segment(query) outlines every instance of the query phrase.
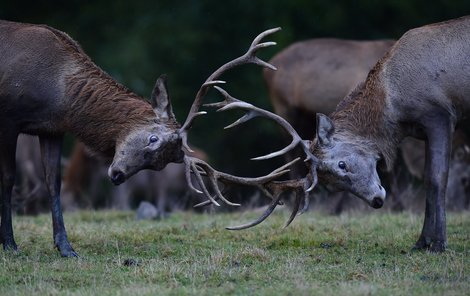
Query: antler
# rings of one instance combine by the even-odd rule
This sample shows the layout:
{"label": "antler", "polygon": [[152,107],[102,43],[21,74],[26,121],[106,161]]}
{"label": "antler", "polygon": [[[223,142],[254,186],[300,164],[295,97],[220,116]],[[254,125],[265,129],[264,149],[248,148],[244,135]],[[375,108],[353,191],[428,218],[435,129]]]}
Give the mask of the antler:
{"label": "antler", "polygon": [[264,117],[272,120],[281,126],[292,138],[291,143],[287,146],[280,150],[263,156],[252,158],[252,160],[264,160],[273,158],[284,154],[295,149],[299,144],[306,156],[305,162],[310,162],[315,165],[315,168],[311,168],[310,172],[314,178],[311,185],[305,190],[309,192],[313,189],[317,182],[316,175],[316,166],[317,158],[312,153],[309,148],[310,141],[306,141],[302,139],[291,125],[283,118],[273,113],[255,106],[244,101],[242,101],[233,97],[220,87],[216,86],[215,87],[223,96],[225,101],[209,104],[205,104],[205,106],[218,108],[218,111],[224,111],[238,108],[246,111],[246,114],[233,123],[225,127],[226,130],[246,122],[256,117]]}
{"label": "antler", "polygon": [[218,108],[218,111],[224,111],[237,108],[246,111],[244,115],[232,124],[228,125],[225,129],[231,128],[246,122],[257,117],[264,117],[272,120],[281,126],[292,138],[291,143],[282,149],[278,151],[262,156],[251,159],[254,160],[263,160],[273,158],[284,154],[300,146],[306,156],[304,162],[309,163],[310,173],[304,178],[295,180],[281,181],[272,181],[257,185],[265,194],[272,198],[272,201],[265,212],[255,221],[243,225],[232,227],[227,227],[227,229],[234,230],[238,230],[248,228],[257,225],[266,219],[274,210],[279,203],[282,193],[289,190],[295,191],[295,201],[291,215],[285,226],[286,227],[291,223],[299,211],[302,202],[304,206],[300,213],[304,212],[308,206],[308,194],[318,182],[316,171],[318,160],[312,153],[309,148],[310,141],[304,141],[287,121],[281,117],[266,110],[262,109],[233,97],[220,87],[214,86],[223,96],[224,100],[220,102],[205,105],[205,106]]}
{"label": "antler", "polygon": [[[218,206],[220,205],[215,199],[219,199],[232,206],[239,206],[239,204],[233,203],[227,200],[223,195],[218,185],[218,181],[226,183],[236,183],[250,185],[257,185],[264,184],[279,177],[288,172],[287,167],[293,163],[294,161],[277,169],[265,176],[257,178],[246,178],[234,176],[217,171],[204,161],[186,155],[184,160],[186,167],[186,177],[190,188],[197,193],[203,193],[209,198],[209,202],[200,204],[212,203]],[[184,148],[191,153],[192,151],[188,144],[187,134],[195,118],[206,113],[205,111],[199,111],[202,105],[202,100],[211,86],[225,83],[225,81],[219,80],[215,80],[225,72],[238,66],[251,63],[276,70],[274,66],[262,60],[256,56],[257,51],[262,48],[268,47],[277,44],[274,42],[266,42],[260,43],[263,38],[280,30],[280,28],[275,28],[263,32],[256,37],[245,54],[223,65],[210,75],[201,86],[197,93],[186,120],[179,132]],[[204,182],[202,176],[207,176],[215,194],[215,197],[212,196]],[[197,183],[202,190],[196,189],[191,180],[191,172],[195,174]]]}
{"label": "antler", "polygon": [[[225,72],[240,65],[252,63],[275,70],[274,66],[262,60],[256,56],[257,51],[262,48],[275,45],[275,42],[268,42],[260,43],[263,38],[280,30],[280,28],[275,28],[263,32],[256,37],[245,54],[223,65],[208,77],[197,93],[186,120],[179,131],[184,147],[187,151],[192,152],[188,144],[187,134],[195,118],[206,113],[200,110],[203,98],[207,93],[210,87],[214,86],[224,97],[224,101],[206,105],[219,108],[218,112],[238,108],[247,111],[244,116],[225,128],[231,128],[259,116],[268,118],[279,124],[292,136],[293,140],[289,145],[282,149],[264,156],[253,158],[253,160],[260,160],[269,159],[284,154],[300,145],[306,155],[305,162],[310,162],[310,175],[298,180],[280,181],[273,181],[288,172],[288,167],[298,160],[298,158],[278,168],[265,176],[254,178],[247,178],[239,177],[217,171],[204,161],[186,155],[184,159],[186,167],[186,177],[190,188],[194,191],[206,195],[209,200],[195,206],[211,204],[219,206],[218,199],[232,206],[239,206],[240,204],[230,202],[222,194],[218,182],[227,183],[233,183],[256,186],[273,200],[271,204],[262,216],[250,223],[235,227],[231,227],[227,229],[244,229],[258,224],[266,219],[280,202],[281,194],[287,190],[295,190],[297,194],[293,210],[286,226],[290,224],[297,214],[301,203],[305,204],[302,213],[308,205],[308,192],[312,190],[317,182],[316,170],[317,160],[309,150],[309,142],[302,140],[289,123],[279,116],[232,97],[217,85],[226,83],[216,79]],[[203,176],[208,177],[210,185],[214,192],[214,197],[203,181]],[[191,180],[191,171],[195,175],[197,183],[202,190],[196,189]],[[299,194],[301,190],[304,194]]]}
{"label": "antler", "polygon": [[268,191],[268,195],[272,195],[268,190],[273,191],[272,197],[272,201],[268,207],[263,214],[254,221],[238,226],[226,227],[226,229],[231,230],[240,230],[252,227],[257,225],[264,221],[269,215],[273,212],[277,205],[281,204],[280,199],[283,192],[287,190],[296,190],[296,197],[291,214],[288,220],[284,226],[284,228],[290,225],[290,224],[294,219],[299,211],[301,203],[305,205],[299,214],[303,213],[308,206],[309,201],[308,196],[308,192],[305,190],[300,190],[300,188],[304,188],[305,182],[303,179],[289,181],[268,183],[262,192]]}
{"label": "antler", "polygon": [[[240,177],[221,172],[214,169],[204,161],[199,159],[187,156],[184,160],[186,167],[186,174],[189,186],[194,192],[202,193],[209,198],[209,200],[196,205],[195,207],[203,206],[211,203],[220,207],[220,204],[216,201],[219,199],[232,206],[240,206],[240,204],[231,202],[224,197],[218,185],[219,181],[225,184],[230,183],[254,186],[267,186],[268,183],[290,171],[287,168],[300,159],[298,158],[276,169],[267,175],[262,177],[250,178]],[[214,189],[216,197],[213,197],[203,182],[202,176],[207,176],[213,189]],[[202,190],[202,191],[195,188],[190,177],[190,172],[194,173],[197,181]]]}
{"label": "antler", "polygon": [[231,69],[244,64],[250,64],[250,63],[276,70],[274,66],[262,60],[255,55],[259,49],[275,45],[277,44],[274,42],[269,42],[259,43],[265,37],[281,30],[281,27],[270,29],[263,32],[256,37],[245,54],[223,65],[211,74],[201,86],[197,93],[185,122],[179,132],[182,139],[184,148],[190,152],[193,150],[189,146],[187,140],[187,132],[190,128],[194,119],[198,116],[206,114],[206,112],[199,110],[202,105],[202,98],[206,95],[209,88],[214,85],[226,83],[221,80],[215,80],[225,72]]}

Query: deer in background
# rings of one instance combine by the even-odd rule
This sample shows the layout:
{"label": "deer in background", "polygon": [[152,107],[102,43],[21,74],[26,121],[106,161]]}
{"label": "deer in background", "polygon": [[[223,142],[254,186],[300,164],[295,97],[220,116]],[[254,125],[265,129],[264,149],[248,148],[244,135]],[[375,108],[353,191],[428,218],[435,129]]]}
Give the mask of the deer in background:
{"label": "deer in background", "polygon": [[470,172],[469,168],[470,158],[470,141],[460,130],[456,130],[454,138],[452,143],[453,147],[451,155],[447,188],[446,193],[446,208],[456,211],[468,210],[470,206]]}
{"label": "deer in background", "polygon": [[18,138],[17,142],[16,161],[17,166],[16,175],[16,181],[12,192],[13,206],[13,210],[18,213],[25,214],[37,214],[47,209],[48,192],[43,180],[43,176],[41,158],[39,150],[39,141],[37,137],[25,135],[21,134]]}
{"label": "deer in background", "polygon": [[263,74],[275,113],[286,119],[294,128],[303,139],[313,137],[315,130],[316,113],[331,114],[335,109],[337,104],[358,84],[366,79],[368,73],[379,59],[394,45],[395,40],[362,41],[335,39],[313,39],[294,43],[274,56],[269,62],[279,69],[275,71],[264,69]]}
{"label": "deer in background", "polygon": [[[468,209],[470,205],[470,142],[468,138],[461,129],[456,129],[452,141],[452,150],[450,160],[448,182],[446,193],[446,208],[450,210],[457,211]],[[406,138],[402,143],[401,148],[408,153],[403,153],[403,157],[407,167],[415,179],[423,180],[425,170],[425,155],[421,152],[425,150],[425,142],[414,138]]]}
{"label": "deer in background", "polygon": [[[213,73],[199,89],[184,124],[180,126],[174,116],[164,76],[157,80],[149,102],[119,84],[92,62],[79,45],[65,33],[44,25],[35,25],[0,21],[0,170],[2,208],[0,231],[0,240],[5,250],[18,250],[13,235],[11,208],[11,194],[15,179],[15,156],[17,137],[21,133],[39,136],[43,167],[52,215],[54,243],[62,256],[69,257],[78,256],[69,242],[64,224],[59,195],[61,183],[60,165],[62,140],[65,133],[70,133],[86,145],[90,150],[112,162],[108,170],[109,179],[117,186],[142,169],[162,170],[169,162],[185,163],[186,177],[192,190],[206,196],[213,204],[218,205],[217,198],[231,205],[237,205],[224,198],[217,182],[233,182],[256,186],[267,184],[287,172],[287,164],[262,177],[252,178],[242,178],[217,171],[204,161],[184,153],[191,150],[188,144],[188,132],[195,118],[206,113],[200,110],[203,98],[211,87],[222,82],[216,79],[226,71],[238,66],[251,63],[263,66],[272,66],[256,57],[256,52],[262,48],[276,43],[270,42],[259,43],[264,37],[278,30],[274,29],[266,31],[257,36],[245,54],[223,65]],[[195,175],[201,191],[191,183],[191,173]],[[207,187],[203,181],[203,176],[207,176],[210,183]]]}

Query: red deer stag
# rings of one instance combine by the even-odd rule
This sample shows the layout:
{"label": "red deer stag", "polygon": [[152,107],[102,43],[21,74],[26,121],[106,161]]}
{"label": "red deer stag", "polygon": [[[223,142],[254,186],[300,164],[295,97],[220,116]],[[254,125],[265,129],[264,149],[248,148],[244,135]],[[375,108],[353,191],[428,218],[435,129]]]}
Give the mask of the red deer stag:
{"label": "red deer stag", "polygon": [[315,158],[309,171],[323,183],[351,192],[365,201],[374,208],[382,208],[386,193],[381,184],[377,171],[378,165],[390,170],[395,160],[398,146],[404,137],[412,136],[426,141],[425,179],[426,191],[426,206],[423,230],[414,248],[442,252],[447,247],[445,208],[445,196],[448,176],[452,137],[457,124],[468,133],[468,123],[463,115],[470,107],[470,88],[467,82],[470,78],[470,16],[426,26],[408,31],[374,67],[370,72],[365,82],[361,84],[344,99],[340,103],[330,117],[322,114],[317,115],[316,137],[310,148]]}
{"label": "red deer stag", "polygon": [[425,180],[426,190],[426,206],[424,223],[421,235],[415,245],[415,249],[429,249],[436,252],[445,251],[447,244],[445,206],[445,199],[453,134],[457,124],[468,132],[468,123],[464,115],[470,108],[470,41],[470,16],[413,29],[404,34],[384,58],[380,60],[369,74],[365,83],[360,85],[341,102],[330,118],[324,115],[318,115],[316,140],[312,150],[319,160],[317,169],[319,178],[324,182],[355,194],[375,208],[382,207],[385,197],[385,191],[381,185],[376,170],[378,164],[382,163],[387,168],[391,168],[394,162],[398,145],[406,135],[426,140]]}
{"label": "red deer stag", "polygon": [[[317,179],[321,182],[352,193],[364,200],[373,208],[381,208],[384,204],[386,193],[378,176],[377,167],[389,169],[393,166],[396,156],[399,143],[407,136],[425,140],[426,145],[425,170],[426,199],[425,218],[421,234],[413,249],[428,249],[434,252],[443,252],[447,246],[445,200],[453,133],[457,125],[468,135],[470,131],[468,119],[463,115],[470,110],[470,41],[470,16],[460,18],[433,24],[410,30],[401,37],[392,48],[374,67],[369,73],[365,82],[360,84],[346,98],[342,100],[330,117],[322,114],[317,114],[316,137],[310,146],[309,165],[309,176],[299,181],[312,180],[310,184],[315,185]],[[256,222],[228,229],[239,229],[255,225],[266,218],[278,203],[276,198],[269,209]],[[296,180],[286,181],[293,184]],[[279,184],[279,182],[272,182],[268,184]]]}
{"label": "red deer stag", "polygon": [[257,36],[246,54],[224,65],[212,74],[200,88],[186,120],[181,128],[174,117],[164,76],[157,80],[149,103],[118,83],[93,63],[78,44],[66,34],[48,26],[0,21],[0,169],[2,208],[0,232],[0,240],[5,250],[17,250],[13,234],[11,210],[11,195],[15,177],[15,154],[17,137],[21,133],[39,136],[42,159],[52,215],[54,243],[62,256],[69,257],[77,256],[68,240],[62,214],[59,195],[61,183],[60,163],[62,138],[65,133],[73,134],[92,151],[112,160],[108,173],[113,183],[120,184],[142,169],[162,170],[169,162],[184,162],[188,170],[186,174],[189,181],[191,170],[196,176],[203,192],[214,204],[219,205],[202,181],[203,174],[208,176],[217,197],[233,205],[221,195],[217,181],[238,182],[254,185],[267,183],[286,172],[286,165],[263,177],[255,178],[242,178],[217,172],[204,161],[185,155],[183,149],[189,149],[187,142],[187,133],[195,117],[205,113],[199,110],[202,104],[202,99],[213,85],[223,82],[215,80],[224,72],[239,65],[251,63],[263,66],[271,66],[255,56],[258,49],[275,44],[271,42],[259,43],[261,39],[278,29],[268,30]]}

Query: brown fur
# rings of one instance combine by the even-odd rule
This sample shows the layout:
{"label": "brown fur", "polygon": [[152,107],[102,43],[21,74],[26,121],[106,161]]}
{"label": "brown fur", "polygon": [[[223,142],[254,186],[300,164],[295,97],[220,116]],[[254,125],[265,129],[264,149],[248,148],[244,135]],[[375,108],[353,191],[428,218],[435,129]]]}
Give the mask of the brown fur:
{"label": "brown fur", "polygon": [[[113,157],[116,142],[132,130],[156,121],[157,118],[150,103],[116,81],[96,65],[85,53],[79,44],[65,33],[45,25],[37,25],[19,24],[3,21],[16,29],[29,30],[37,30],[36,34],[51,34],[60,46],[56,46],[67,58],[63,65],[67,68],[60,71],[67,74],[63,77],[65,87],[64,91],[68,106],[65,109],[65,113],[59,114],[63,119],[59,126],[55,126],[54,130],[68,131],[78,138],[94,151],[107,157]],[[178,125],[175,120],[167,124],[177,129]]]}
{"label": "brown fur", "polygon": [[[184,153],[181,149],[181,141],[169,98],[166,94],[153,92],[149,103],[115,81],[107,74],[94,64],[77,43],[66,34],[44,25],[34,25],[0,21],[0,143],[0,169],[2,196],[2,215],[0,231],[0,239],[5,249],[17,249],[13,236],[11,213],[11,193],[14,182],[15,163],[11,160],[15,157],[15,144],[19,133],[38,135],[41,143],[42,160],[52,213],[54,241],[62,256],[77,256],[67,239],[60,202],[60,159],[63,135],[68,132],[77,137],[88,146],[90,150],[113,161],[107,173],[112,182],[117,185],[122,183],[139,171],[145,169],[162,170],[169,162],[182,162]],[[161,77],[156,84],[157,89],[166,82],[165,77]]]}
{"label": "brown fur", "polygon": [[344,99],[338,105],[336,111],[331,114],[331,118],[335,123],[335,127],[338,132],[345,131],[351,132],[373,142],[377,143],[376,148],[385,160],[386,169],[390,170],[393,166],[396,156],[396,147],[401,139],[395,132],[390,133],[391,130],[398,130],[391,125],[393,125],[388,119],[384,110],[386,104],[385,97],[385,93],[380,79],[379,74],[383,66],[383,61],[387,59],[388,55],[387,53],[374,67],[369,73],[367,78],[366,83],[362,83]]}
{"label": "brown fur", "polygon": [[99,69],[88,67],[89,71],[67,78],[67,93],[76,98],[71,105],[67,120],[67,125],[68,129],[88,146],[94,150],[110,157],[114,154],[114,149],[116,142],[121,136],[126,134],[140,125],[145,125],[155,120],[155,114],[150,104],[123,87],[118,85]]}
{"label": "brown fur", "polygon": [[64,173],[63,182],[65,188],[74,192],[80,192],[84,188],[84,184],[86,184],[90,175],[91,165],[88,155],[85,148],[81,142],[77,142],[74,147],[72,154],[68,162],[66,169]]}
{"label": "brown fur", "polygon": [[330,38],[320,38],[302,41],[294,43],[274,56],[270,62],[277,67],[278,71],[264,70],[264,79],[270,94],[270,99],[276,113],[290,122],[303,138],[313,139],[315,131],[315,117],[317,113],[330,114],[335,110],[336,106],[356,85],[364,80],[371,69],[393,44],[394,40],[361,41],[355,40],[346,40]]}
{"label": "brown fur", "polygon": [[66,129],[70,131],[87,145],[97,152],[112,158],[115,145],[120,136],[141,125],[145,125],[155,120],[155,114],[150,103],[135,94],[125,87],[114,80],[106,73],[92,62],[90,58],[85,54],[80,45],[66,34],[62,32],[47,26],[40,26],[53,32],[67,51],[72,55],[79,67],[77,72],[65,77],[66,94],[72,101],[66,120]]}

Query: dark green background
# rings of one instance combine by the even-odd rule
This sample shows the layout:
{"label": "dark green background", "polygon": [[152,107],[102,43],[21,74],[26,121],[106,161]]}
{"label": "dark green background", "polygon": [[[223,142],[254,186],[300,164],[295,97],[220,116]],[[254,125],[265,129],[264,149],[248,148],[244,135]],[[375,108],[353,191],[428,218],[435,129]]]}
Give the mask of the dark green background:
{"label": "dark green background", "polygon": [[[244,52],[254,36],[265,29],[280,26],[284,29],[271,37],[278,45],[262,52],[261,56],[267,59],[293,42],[316,37],[334,37],[356,39],[398,38],[409,29],[423,25],[470,14],[470,0],[412,1],[408,0],[358,1],[307,0],[275,1],[262,0],[220,1],[209,0],[199,1],[122,1],[77,1],[8,1],[2,0],[0,7],[0,18],[16,21],[47,24],[66,32],[79,42],[96,63],[116,79],[144,97],[149,96],[155,80],[161,73],[168,73],[169,85],[176,116],[183,123],[198,87],[216,67]],[[279,148],[282,143],[281,135],[278,129],[265,120],[258,120],[228,133],[221,128],[238,114],[212,114],[204,118],[198,118],[189,141],[209,153],[212,163],[224,170],[240,174],[253,175],[263,173],[274,166],[277,162],[270,162],[253,165],[247,159]],[[246,66],[224,76],[228,83],[226,88],[233,96],[248,100],[261,107],[271,109],[259,67]],[[212,91],[207,99],[214,100],[219,97]]]}

